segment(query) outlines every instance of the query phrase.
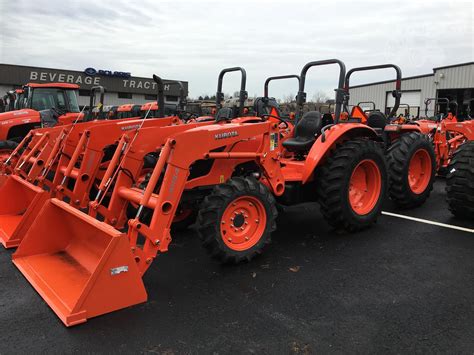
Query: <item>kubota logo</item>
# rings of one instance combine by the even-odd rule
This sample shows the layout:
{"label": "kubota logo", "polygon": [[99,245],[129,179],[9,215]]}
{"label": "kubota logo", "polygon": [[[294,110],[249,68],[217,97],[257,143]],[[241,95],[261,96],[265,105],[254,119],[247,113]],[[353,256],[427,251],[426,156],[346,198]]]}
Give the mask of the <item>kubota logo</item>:
{"label": "kubota logo", "polygon": [[214,138],[216,139],[214,140],[224,139],[238,136],[239,135],[237,131],[229,131],[231,132],[226,132],[215,134]]}
{"label": "kubota logo", "polygon": [[140,126],[140,124],[135,124],[137,125],[131,125],[123,127],[121,127],[122,132],[123,131],[127,131],[129,130],[138,129]]}

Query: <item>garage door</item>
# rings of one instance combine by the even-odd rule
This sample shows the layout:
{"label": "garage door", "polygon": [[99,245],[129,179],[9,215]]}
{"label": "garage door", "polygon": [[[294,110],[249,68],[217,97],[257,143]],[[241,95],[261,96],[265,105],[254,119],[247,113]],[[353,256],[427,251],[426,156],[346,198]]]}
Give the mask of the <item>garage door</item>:
{"label": "garage door", "polygon": [[[411,91],[409,92],[402,92],[401,101],[401,103],[410,105],[411,106],[415,107],[419,107],[421,103],[421,94],[420,90],[415,92]],[[393,97],[391,92],[390,91],[387,95],[386,106],[389,107],[393,107],[394,103],[394,97]]]}

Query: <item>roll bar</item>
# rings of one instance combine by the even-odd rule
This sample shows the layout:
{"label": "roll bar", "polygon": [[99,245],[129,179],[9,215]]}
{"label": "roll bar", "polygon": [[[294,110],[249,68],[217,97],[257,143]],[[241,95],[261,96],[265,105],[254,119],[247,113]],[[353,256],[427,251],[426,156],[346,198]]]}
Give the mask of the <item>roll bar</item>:
{"label": "roll bar", "polygon": [[301,80],[299,75],[282,75],[280,76],[274,76],[267,78],[264,84],[264,98],[268,98],[269,97],[269,93],[268,88],[270,82],[276,80],[289,79],[294,78],[298,80],[298,86]]}
{"label": "roll bar", "polygon": [[245,101],[248,97],[247,91],[245,91],[246,85],[246,71],[241,67],[233,67],[231,68],[226,68],[221,71],[218,78],[218,83],[216,97],[216,108],[218,109],[222,108],[222,102],[224,99],[224,95],[222,91],[223,78],[225,74],[230,72],[241,71],[241,81],[239,97],[239,116],[243,116]]}
{"label": "roll bar", "polygon": [[90,95],[89,108],[88,116],[86,120],[88,121],[92,119],[92,112],[95,100],[96,95],[96,91],[100,93],[99,100],[99,105],[100,103],[99,110],[99,114],[102,113],[103,109],[104,100],[105,92],[105,88],[102,86],[93,86],[90,91]]}
{"label": "roll bar", "polygon": [[312,67],[326,65],[335,64],[339,65],[339,75],[338,86],[336,90],[335,122],[337,124],[339,121],[339,117],[341,113],[341,110],[344,99],[344,91],[343,87],[344,83],[344,79],[346,74],[346,69],[345,64],[341,61],[337,59],[329,59],[327,60],[313,61],[306,64],[303,68],[300,75],[299,89],[296,100],[300,110],[300,117],[302,117],[303,106],[306,101],[306,92],[304,91],[307,71]]}
{"label": "roll bar", "polygon": [[11,90],[7,92],[8,102],[8,111],[12,111],[14,110],[14,106],[16,98],[17,98],[16,94],[14,90]]}
{"label": "roll bar", "polygon": [[344,84],[345,95],[344,102],[344,106],[346,109],[350,98],[349,89],[349,84],[351,75],[355,72],[373,70],[392,68],[396,70],[396,80],[395,89],[392,93],[392,95],[395,99],[395,104],[388,116],[388,118],[395,116],[400,104],[401,96],[401,85],[402,73],[400,67],[394,64],[380,64],[382,65],[367,66],[359,67],[350,69],[347,73]]}
{"label": "roll bar", "polygon": [[402,107],[402,106],[407,108],[409,116],[410,114],[410,112],[411,108],[409,104],[400,103],[399,106]]}
{"label": "roll bar", "polygon": [[434,102],[435,104],[436,105],[442,103],[447,105],[448,111],[451,104],[452,105],[455,107],[455,116],[459,115],[458,114],[458,103],[455,101],[449,101],[449,99],[447,98],[426,98],[424,104],[425,102],[425,115],[427,118],[428,112],[428,107],[431,102]]}
{"label": "roll bar", "polygon": [[470,106],[471,102],[474,102],[474,98],[472,98],[468,100],[467,103],[465,103],[467,106],[466,111],[466,115],[467,113],[468,118],[472,119],[471,114],[471,108]]}
{"label": "roll bar", "polygon": [[158,117],[164,117],[165,115],[164,85],[163,80],[158,76],[154,74],[153,75],[153,79],[157,85],[157,95],[158,113],[157,111]]}

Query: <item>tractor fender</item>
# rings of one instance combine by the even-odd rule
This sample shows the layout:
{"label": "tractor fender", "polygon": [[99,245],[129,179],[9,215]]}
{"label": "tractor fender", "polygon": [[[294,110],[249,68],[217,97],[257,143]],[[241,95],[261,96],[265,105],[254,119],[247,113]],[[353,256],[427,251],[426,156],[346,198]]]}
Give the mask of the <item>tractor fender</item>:
{"label": "tractor fender", "polygon": [[324,134],[319,135],[308,154],[305,163],[302,176],[302,184],[306,183],[311,177],[315,169],[324,157],[329,154],[332,148],[339,142],[359,137],[367,137],[371,139],[377,139],[378,135],[373,129],[366,125],[359,123],[346,123],[344,124],[339,124],[332,126],[325,130]]}

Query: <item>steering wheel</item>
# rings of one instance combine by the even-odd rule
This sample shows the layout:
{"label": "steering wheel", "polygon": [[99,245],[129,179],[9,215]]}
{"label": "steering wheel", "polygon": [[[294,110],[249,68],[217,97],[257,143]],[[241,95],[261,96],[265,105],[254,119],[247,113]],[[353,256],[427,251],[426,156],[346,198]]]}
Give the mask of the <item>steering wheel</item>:
{"label": "steering wheel", "polygon": [[289,128],[288,122],[286,121],[281,117],[269,114],[265,114],[261,115],[261,118],[274,118],[278,120],[285,125],[285,128]]}
{"label": "steering wheel", "polygon": [[63,109],[55,107],[52,107],[51,110],[58,118],[63,115],[67,113],[67,111]]}

